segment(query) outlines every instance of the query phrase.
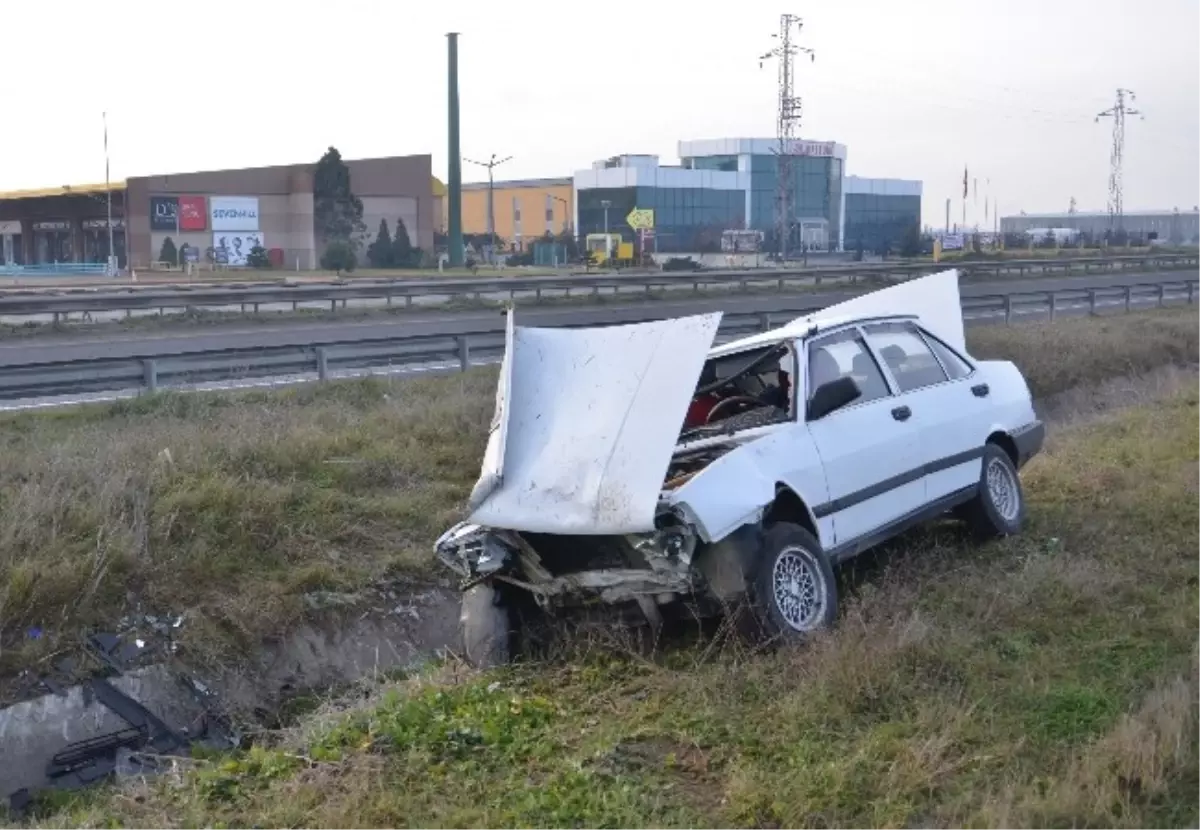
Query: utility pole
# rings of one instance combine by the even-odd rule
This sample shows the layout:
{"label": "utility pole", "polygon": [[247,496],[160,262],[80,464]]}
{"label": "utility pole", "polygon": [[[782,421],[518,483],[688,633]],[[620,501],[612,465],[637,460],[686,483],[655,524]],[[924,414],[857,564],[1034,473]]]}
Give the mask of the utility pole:
{"label": "utility pole", "polygon": [[494,168],[512,159],[512,155],[498,161],[494,152],[488,162],[481,162],[470,159],[464,159],[470,163],[485,167],[488,172],[487,226],[489,250],[489,262],[494,259],[495,238],[494,205],[494,187],[493,172]]}
{"label": "utility pole", "polygon": [[102,112],[102,117],[105,160],[105,172],[106,200],[108,251],[107,262],[108,276],[116,276],[115,265],[114,233],[112,215],[112,194],[110,180],[107,125],[106,112]]}
{"label": "utility pole", "polygon": [[1126,105],[1126,98],[1131,102],[1136,101],[1136,94],[1131,90],[1119,87],[1116,91],[1116,100],[1114,106],[1097,114],[1094,120],[1098,123],[1101,117],[1113,117],[1112,146],[1110,156],[1109,191],[1108,209],[1110,222],[1110,229],[1115,232],[1123,229],[1123,175],[1122,171],[1125,127],[1125,116],[1130,115],[1142,115],[1140,111]]}
{"label": "utility pole", "polygon": [[800,17],[786,13],[781,15],[779,33],[772,36],[780,41],[775,48],[760,56],[760,69],[768,59],[775,58],[778,62],[777,146],[776,151],[777,175],[776,218],[780,262],[785,262],[792,221],[793,171],[792,163],[795,134],[802,117],[802,99],[794,94],[794,56],[802,51],[815,61],[815,50],[794,44],[792,40],[792,28],[794,24],[797,35],[804,26]]}
{"label": "utility pole", "polygon": [[462,233],[461,200],[461,159],[459,135],[459,116],[457,42],[458,33],[447,33],[448,43],[448,193],[448,258],[450,267],[461,267],[464,263],[464,253]]}

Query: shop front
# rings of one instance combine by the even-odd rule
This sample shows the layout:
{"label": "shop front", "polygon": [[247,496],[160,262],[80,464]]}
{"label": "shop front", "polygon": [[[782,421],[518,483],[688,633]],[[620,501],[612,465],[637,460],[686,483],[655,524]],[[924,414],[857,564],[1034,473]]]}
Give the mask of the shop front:
{"label": "shop front", "polygon": [[63,219],[35,221],[32,225],[33,231],[33,264],[48,264],[72,262],[74,254],[71,236],[70,221]]}
{"label": "shop front", "polygon": [[[82,261],[92,263],[106,262],[110,252],[107,219],[100,218],[96,219],[83,219],[82,224]],[[112,221],[112,252],[116,254],[120,267],[124,267],[126,258],[125,223],[124,218],[114,217]]]}
{"label": "shop front", "polygon": [[21,222],[16,220],[0,221],[0,266],[24,264],[24,257],[22,245]]}

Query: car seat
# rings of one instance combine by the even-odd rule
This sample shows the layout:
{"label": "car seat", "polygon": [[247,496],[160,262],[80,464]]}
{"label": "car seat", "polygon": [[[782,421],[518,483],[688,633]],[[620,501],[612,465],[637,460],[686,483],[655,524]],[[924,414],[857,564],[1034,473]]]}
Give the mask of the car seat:
{"label": "car seat", "polygon": [[810,366],[809,395],[823,384],[838,379],[842,374],[841,368],[835,358],[825,348],[818,348],[811,356]]}

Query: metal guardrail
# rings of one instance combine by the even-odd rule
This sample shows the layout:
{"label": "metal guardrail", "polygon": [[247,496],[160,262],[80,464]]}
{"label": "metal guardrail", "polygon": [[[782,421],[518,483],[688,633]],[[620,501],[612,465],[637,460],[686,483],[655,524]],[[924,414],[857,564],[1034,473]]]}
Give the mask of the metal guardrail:
{"label": "metal guardrail", "polygon": [[[373,373],[448,372],[497,361],[504,350],[503,320],[499,317],[453,335],[392,336],[332,342],[253,348],[166,352],[144,357],[38,362],[32,348],[29,363],[0,367],[0,400],[44,399],[49,397],[135,389],[144,391],[216,382],[228,384],[265,379],[320,380]],[[1054,319],[1065,315],[1105,313],[1196,302],[1200,281],[1173,282],[1042,292],[1020,292],[963,298],[963,309],[966,322],[1009,324],[1017,320]],[[802,297],[783,305],[765,296],[759,311],[725,314],[718,337],[724,339],[764,331],[821,308],[817,305],[804,306]],[[613,309],[607,324],[638,322],[657,318],[655,308]]]}
{"label": "metal guardrail", "polygon": [[360,280],[317,283],[241,283],[237,284],[83,288],[0,291],[0,319],[41,318],[56,321],[80,312],[87,315],[201,309],[228,309],[257,312],[263,307],[309,307],[345,308],[349,301],[411,306],[419,299],[501,297],[514,298],[520,293],[541,298],[544,292],[617,291],[691,288],[697,292],[713,287],[747,289],[771,288],[781,290],[798,283],[822,284],[825,280],[855,283],[861,279],[900,280],[954,267],[966,278],[1021,276],[1037,273],[1046,277],[1070,273],[1091,274],[1200,267],[1200,258],[1190,253],[1041,260],[1006,260],[945,264],[921,263],[888,263],[795,270],[657,272],[650,274],[580,275],[476,279],[472,278]]}

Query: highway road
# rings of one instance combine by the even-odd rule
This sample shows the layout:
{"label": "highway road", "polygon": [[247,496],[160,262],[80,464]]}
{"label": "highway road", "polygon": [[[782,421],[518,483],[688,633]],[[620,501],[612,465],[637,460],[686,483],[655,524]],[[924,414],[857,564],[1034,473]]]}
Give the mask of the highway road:
{"label": "highway road", "polygon": [[[485,310],[416,312],[357,322],[302,322],[250,325],[234,323],[158,332],[114,331],[56,337],[44,336],[0,341],[0,367],[74,360],[151,357],[166,351],[177,353],[276,346],[303,345],[424,335],[452,335],[499,328],[500,310]],[[522,326],[565,326],[600,325],[620,319],[622,310],[636,307],[653,308],[661,318],[717,311],[752,313],[761,310],[770,299],[783,316],[789,307],[827,306],[855,295],[848,291],[770,294],[735,294],[596,305],[547,306],[532,305],[518,313]],[[1026,293],[1196,280],[1196,270],[1177,272],[1158,271],[1140,274],[1109,274],[1080,277],[1060,277],[969,283],[960,288],[964,299],[1019,291]]]}

